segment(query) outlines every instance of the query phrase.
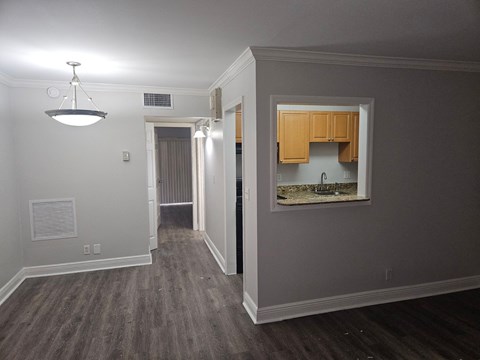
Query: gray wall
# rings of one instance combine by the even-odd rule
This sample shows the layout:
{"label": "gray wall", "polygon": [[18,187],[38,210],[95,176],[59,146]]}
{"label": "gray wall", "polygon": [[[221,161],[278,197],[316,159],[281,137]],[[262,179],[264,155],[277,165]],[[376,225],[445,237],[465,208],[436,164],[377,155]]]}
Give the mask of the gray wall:
{"label": "gray wall", "polygon": [[[107,119],[92,126],[81,128],[62,125],[46,116],[44,110],[58,107],[60,101],[47,98],[44,89],[16,88],[12,90],[12,107],[16,124],[16,142],[20,217],[25,266],[30,266],[139,255],[148,253],[148,217],[146,183],[146,168],[144,115],[175,116],[205,116],[208,112],[208,97],[201,97],[200,106],[190,105],[182,107],[184,96],[176,97],[175,110],[161,110],[143,109],[139,94],[135,93],[89,92],[101,109],[108,112]],[[79,238],[31,242],[29,223],[28,200],[73,197],[76,201]],[[83,244],[101,243],[103,254],[96,256],[83,256]],[[131,162],[122,162],[122,149],[131,152]]]}
{"label": "gray wall", "polygon": [[[480,274],[480,168],[478,164],[480,125],[480,73],[471,73],[375,68],[264,61],[257,61],[257,125],[258,261],[258,303],[260,307],[370,290],[444,280]],[[271,213],[270,208],[270,97],[274,95],[290,95],[375,97],[373,160],[372,205]],[[389,283],[384,280],[385,267],[393,267],[393,279]]]}
{"label": "gray wall", "polygon": [[224,167],[223,138],[223,122],[217,122],[210,128],[210,133],[206,138],[200,139],[205,145],[205,231],[225,260],[226,255],[225,250],[225,224],[224,220],[225,205],[224,188],[225,190]]}
{"label": "gray wall", "polygon": [[6,284],[23,266],[21,244],[18,233],[18,223],[14,158],[13,129],[13,120],[11,114],[9,102],[9,89],[0,83],[0,250],[0,288]]}
{"label": "gray wall", "polygon": [[[206,231],[213,242],[224,258],[227,258],[225,241],[235,244],[235,183],[236,173],[235,136],[235,118],[234,113],[230,113],[224,120],[215,124],[211,136],[205,143],[205,177],[206,199]],[[252,62],[243,71],[226,85],[222,87],[222,107],[227,110],[226,106],[243,99],[243,151],[244,161],[243,186],[250,189],[250,200],[244,200],[243,204],[244,218],[244,261],[245,271],[243,278],[245,290],[256,304],[257,298],[257,291],[256,196],[256,171],[255,100],[255,66]],[[226,231],[226,226],[234,232]],[[228,185],[227,192],[224,185]],[[215,184],[212,182],[215,175]]]}

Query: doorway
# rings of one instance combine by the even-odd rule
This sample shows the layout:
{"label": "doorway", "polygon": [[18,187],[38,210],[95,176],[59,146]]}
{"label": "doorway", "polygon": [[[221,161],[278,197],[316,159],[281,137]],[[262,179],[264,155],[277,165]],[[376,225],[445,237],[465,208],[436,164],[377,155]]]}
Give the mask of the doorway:
{"label": "doorway", "polygon": [[244,244],[244,219],[243,198],[244,179],[243,151],[242,147],[243,139],[243,120],[242,98],[238,98],[237,100],[225,106],[224,121],[224,150],[225,188],[226,234],[225,238],[226,260],[225,268],[227,274],[239,274],[244,272],[245,247]]}
{"label": "doorway", "polygon": [[199,204],[201,189],[198,185],[200,174],[199,170],[198,151],[193,138],[197,118],[179,119],[164,119],[160,117],[146,117],[147,172],[148,178],[148,200],[150,231],[150,250],[156,249],[158,243],[157,236],[162,217],[162,208],[186,203],[191,209],[191,229],[198,230],[203,227],[199,222],[199,212],[202,208]]}

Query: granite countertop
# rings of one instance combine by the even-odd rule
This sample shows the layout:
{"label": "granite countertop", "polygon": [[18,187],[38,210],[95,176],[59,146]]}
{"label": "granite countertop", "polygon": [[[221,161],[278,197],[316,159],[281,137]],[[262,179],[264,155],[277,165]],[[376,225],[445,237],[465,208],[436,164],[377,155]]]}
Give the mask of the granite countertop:
{"label": "granite countertop", "polygon": [[[281,205],[291,206],[294,205],[317,204],[342,202],[363,201],[369,200],[368,198],[361,196],[357,196],[357,183],[343,183],[341,184],[326,184],[322,187],[317,184],[293,185],[277,186],[277,194],[285,198],[286,199],[277,198],[277,203]],[[337,195],[333,194],[329,195],[320,195],[315,193],[315,191],[320,189],[328,191],[336,191]]]}

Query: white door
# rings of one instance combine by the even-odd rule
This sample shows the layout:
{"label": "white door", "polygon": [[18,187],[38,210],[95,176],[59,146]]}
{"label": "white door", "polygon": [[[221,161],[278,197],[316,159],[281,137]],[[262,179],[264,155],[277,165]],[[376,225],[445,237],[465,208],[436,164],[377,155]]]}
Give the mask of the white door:
{"label": "white door", "polygon": [[155,154],[155,171],[156,169],[155,176],[156,191],[156,195],[157,223],[157,230],[159,225],[160,227],[161,221],[161,196],[160,187],[161,183],[160,174],[160,162],[159,162],[161,158],[159,153],[160,149],[158,138],[154,132]]}
{"label": "white door", "polygon": [[154,123],[146,123],[146,144],[147,166],[147,184],[148,198],[149,220],[149,236],[150,250],[154,250],[158,247],[157,234],[157,230],[158,226],[157,221],[157,206],[156,189],[157,185],[156,176],[156,162],[155,139]]}

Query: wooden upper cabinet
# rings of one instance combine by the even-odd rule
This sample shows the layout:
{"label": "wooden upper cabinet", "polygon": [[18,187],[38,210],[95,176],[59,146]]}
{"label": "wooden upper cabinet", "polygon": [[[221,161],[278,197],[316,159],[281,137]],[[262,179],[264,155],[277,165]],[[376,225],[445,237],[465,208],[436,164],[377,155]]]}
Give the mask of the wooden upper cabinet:
{"label": "wooden upper cabinet", "polygon": [[330,142],[331,125],[332,113],[330,112],[311,112],[310,119],[310,142]]}
{"label": "wooden upper cabinet", "polygon": [[235,114],[235,139],[236,143],[241,143],[242,141],[242,113],[241,111],[237,111]]}
{"label": "wooden upper cabinet", "polygon": [[310,142],[351,142],[351,112],[311,112],[310,123]]}
{"label": "wooden upper cabinet", "polygon": [[279,159],[280,163],[309,163],[309,158],[310,119],[310,112],[305,111],[279,111]]}
{"label": "wooden upper cabinet", "polygon": [[359,147],[359,113],[352,113],[352,124],[353,132],[352,137],[353,157],[354,161],[358,161]]}
{"label": "wooden upper cabinet", "polygon": [[350,127],[351,127],[351,141],[347,143],[339,143],[339,153],[338,158],[339,162],[358,162],[359,126],[359,113],[355,112],[356,113],[352,113],[352,119]]}
{"label": "wooden upper cabinet", "polygon": [[279,143],[280,139],[280,111],[277,111],[277,143]]}
{"label": "wooden upper cabinet", "polygon": [[332,118],[331,137],[333,142],[351,142],[351,112],[332,112]]}

